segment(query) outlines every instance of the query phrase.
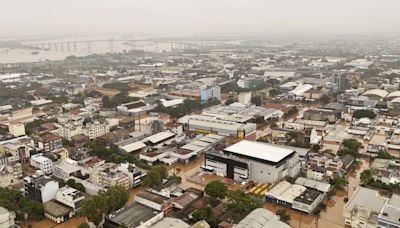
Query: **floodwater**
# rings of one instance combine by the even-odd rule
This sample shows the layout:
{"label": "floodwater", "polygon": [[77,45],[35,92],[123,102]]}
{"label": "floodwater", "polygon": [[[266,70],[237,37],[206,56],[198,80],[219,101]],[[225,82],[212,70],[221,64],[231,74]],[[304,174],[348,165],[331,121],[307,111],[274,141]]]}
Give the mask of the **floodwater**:
{"label": "floodwater", "polygon": [[294,228],[309,228],[322,227],[337,228],[341,228],[345,227],[345,220],[342,214],[345,203],[344,201],[346,197],[350,198],[359,185],[359,179],[360,173],[364,170],[369,168],[368,159],[360,159],[359,164],[357,168],[354,172],[348,174],[347,176],[349,183],[348,187],[345,189],[336,189],[336,195],[329,201],[325,201],[327,208],[320,213],[320,217],[318,218],[314,216],[278,205],[270,203],[265,203],[264,207],[274,212],[279,209],[286,209],[291,216],[290,225]]}
{"label": "floodwater", "polygon": [[46,219],[39,221],[26,221],[22,224],[21,225],[22,228],[27,228],[31,226],[33,228],[74,228],[79,226],[79,224],[86,222],[87,222],[85,217],[75,217],[71,219],[70,219],[63,223],[59,224],[57,224],[47,219]]}
{"label": "floodwater", "polygon": [[[68,38],[44,40],[38,40],[21,42],[26,45],[32,44],[53,43],[50,47],[46,44],[43,49],[8,48],[0,48],[0,63],[12,63],[35,62],[39,62],[47,60],[62,60],[69,56],[75,55],[76,56],[85,56],[91,54],[103,54],[109,52],[119,52],[133,50],[142,50],[152,52],[170,51],[171,49],[169,44],[165,43],[159,43],[158,46],[154,43],[142,41],[140,42],[135,42],[132,46],[122,41],[113,41],[110,47],[110,39],[118,40],[125,39],[120,37],[68,37]],[[89,47],[86,41],[88,40],[103,40],[105,41],[92,42]],[[76,43],[76,51],[73,45],[72,41],[85,41],[83,42]],[[57,49],[56,51],[54,43],[58,43]],[[135,37],[127,39],[144,39]],[[66,42],[70,42],[69,49]],[[65,44],[61,47],[62,42]]]}

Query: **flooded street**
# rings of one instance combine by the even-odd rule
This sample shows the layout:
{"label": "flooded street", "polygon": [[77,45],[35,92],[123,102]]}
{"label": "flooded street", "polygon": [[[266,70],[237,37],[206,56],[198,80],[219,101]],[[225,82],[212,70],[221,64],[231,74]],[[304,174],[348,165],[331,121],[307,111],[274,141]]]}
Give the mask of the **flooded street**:
{"label": "flooded street", "polygon": [[21,225],[22,228],[29,228],[27,227],[38,228],[75,228],[79,226],[79,224],[86,222],[86,218],[84,217],[75,217],[71,219],[70,219],[63,223],[59,224],[57,224],[47,219],[46,219],[39,221],[26,221],[22,224]]}

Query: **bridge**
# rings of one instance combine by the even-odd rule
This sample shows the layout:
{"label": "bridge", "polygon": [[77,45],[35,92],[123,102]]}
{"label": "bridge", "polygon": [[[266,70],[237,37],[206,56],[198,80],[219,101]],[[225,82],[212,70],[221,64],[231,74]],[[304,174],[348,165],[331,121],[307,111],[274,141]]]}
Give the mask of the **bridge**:
{"label": "bridge", "polygon": [[86,45],[86,49],[89,55],[92,51],[92,44],[101,42],[102,43],[108,43],[109,48],[109,52],[114,52],[114,42],[120,42],[127,43],[135,47],[134,43],[145,42],[154,44],[155,48],[154,52],[159,52],[159,44],[169,44],[171,51],[196,50],[213,48],[218,47],[225,47],[229,45],[231,46],[233,45],[226,42],[217,42],[185,41],[179,41],[157,40],[153,40],[143,39],[139,40],[127,39],[99,39],[95,40],[84,40],[66,41],[44,42],[39,42],[25,43],[26,46],[33,48],[48,50],[66,52],[78,52],[77,45]]}

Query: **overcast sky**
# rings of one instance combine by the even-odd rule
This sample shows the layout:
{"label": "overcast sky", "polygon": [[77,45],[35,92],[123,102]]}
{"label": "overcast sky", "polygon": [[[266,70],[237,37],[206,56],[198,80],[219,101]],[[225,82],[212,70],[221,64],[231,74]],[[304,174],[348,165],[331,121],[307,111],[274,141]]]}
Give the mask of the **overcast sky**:
{"label": "overcast sky", "polygon": [[400,0],[0,0],[0,37],[52,36],[56,35],[125,34],[136,34],[205,35],[235,34],[240,35],[258,35],[283,33],[288,34],[318,34],[335,33],[358,34],[362,33],[379,34],[383,33],[400,34]]}

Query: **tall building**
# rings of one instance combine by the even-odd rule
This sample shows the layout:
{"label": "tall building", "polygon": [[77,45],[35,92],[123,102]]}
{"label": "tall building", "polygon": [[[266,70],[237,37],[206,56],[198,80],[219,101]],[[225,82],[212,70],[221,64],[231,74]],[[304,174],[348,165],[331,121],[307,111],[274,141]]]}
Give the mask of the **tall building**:
{"label": "tall building", "polygon": [[221,90],[219,86],[214,86],[212,87],[201,87],[200,94],[201,101],[205,102],[211,99],[221,100]]}
{"label": "tall building", "polygon": [[56,181],[47,176],[42,175],[42,173],[38,171],[36,175],[30,176],[24,178],[24,194],[29,198],[39,201],[43,203],[50,201],[50,200],[55,199],[57,191],[58,191],[59,187],[59,183]]}
{"label": "tall building", "polygon": [[9,131],[9,132],[12,136],[17,137],[22,136],[26,134],[25,131],[25,127],[23,123],[19,122],[10,122],[8,127]]}
{"label": "tall building", "polygon": [[53,164],[52,160],[44,156],[42,156],[44,155],[40,153],[38,154],[32,155],[30,159],[30,165],[38,169],[47,174],[52,174]]}

